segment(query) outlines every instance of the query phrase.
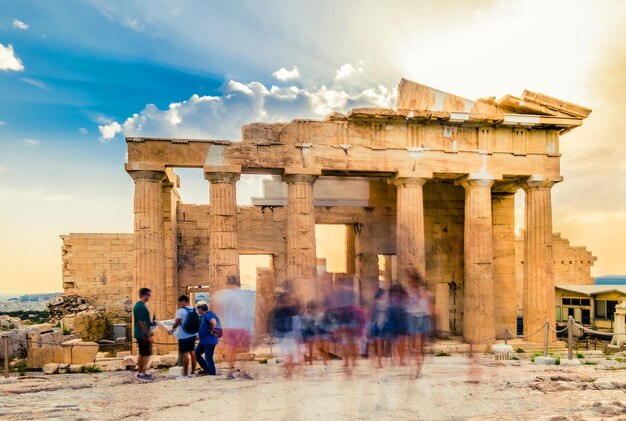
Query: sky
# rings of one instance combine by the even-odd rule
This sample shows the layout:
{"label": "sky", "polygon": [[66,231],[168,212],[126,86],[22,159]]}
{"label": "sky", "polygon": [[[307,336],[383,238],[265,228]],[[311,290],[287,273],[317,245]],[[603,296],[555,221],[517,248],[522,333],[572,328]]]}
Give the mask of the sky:
{"label": "sky", "polygon": [[[626,103],[626,2],[566,0],[388,1],[268,1],[140,0],[123,2],[96,0],[20,1],[0,0],[0,293],[37,292],[61,290],[61,235],[73,232],[132,232],[132,181],[123,170],[126,148],[124,136],[147,136],[240,139],[240,125],[254,121],[288,121],[293,118],[323,118],[326,114],[359,106],[394,107],[397,82],[403,77],[471,99],[509,94],[518,95],[527,88],[594,109],[583,126],[561,137],[561,168],[565,181],[553,188],[554,229],[576,245],[586,246],[598,257],[592,275],[626,274],[623,244],[626,237],[626,143],[623,127]],[[208,202],[208,190],[200,170],[181,171],[183,201],[194,203]],[[260,191],[260,179],[243,177],[240,190],[250,196]],[[515,201],[519,229],[523,219],[523,193]]]}

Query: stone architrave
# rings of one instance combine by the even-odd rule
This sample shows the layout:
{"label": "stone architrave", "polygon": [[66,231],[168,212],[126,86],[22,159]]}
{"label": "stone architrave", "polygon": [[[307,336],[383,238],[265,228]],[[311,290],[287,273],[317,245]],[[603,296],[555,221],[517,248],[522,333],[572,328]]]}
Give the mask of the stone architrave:
{"label": "stone architrave", "polygon": [[321,172],[318,168],[285,168],[283,178],[288,186],[287,231],[287,278],[295,282],[296,291],[305,302],[316,298],[317,261],[316,256],[315,223],[313,189],[313,184]]}
{"label": "stone architrave", "polygon": [[396,242],[397,280],[407,286],[408,278],[408,271],[416,271],[425,277],[425,263],[426,259],[425,252],[424,214],[423,186],[432,176],[431,172],[399,171],[393,181],[397,189]]}
{"label": "stone architrave", "polygon": [[[523,311],[525,340],[532,342],[543,342],[544,338],[543,332],[530,336],[549,320],[551,326],[555,328],[555,321],[554,268],[552,250],[552,225],[551,192],[552,186],[563,179],[548,180],[540,176],[530,176],[522,186],[526,194],[525,201],[524,260]],[[556,340],[555,334],[551,331],[549,337],[550,341]]]}
{"label": "stone architrave", "polygon": [[[145,286],[153,291],[148,305],[152,315],[162,318],[166,315],[168,307],[166,285],[163,204],[162,196],[163,190],[162,183],[166,176],[165,169],[163,165],[137,164],[126,164],[126,170],[134,181],[135,186],[134,199],[134,259],[133,298],[136,299],[138,290]],[[166,333],[163,337],[157,335],[157,341],[166,340],[168,335]]]}
{"label": "stone architrave", "polygon": [[234,166],[204,166],[205,179],[210,182],[209,233],[209,283],[210,293],[226,287],[228,276],[233,275],[239,276],[239,258],[237,222],[236,183],[239,179],[242,167]]}
{"label": "stone architrave", "polygon": [[483,176],[476,177],[471,174],[459,182],[465,189],[464,258],[464,326],[463,331],[465,341],[481,346],[487,345],[493,341],[495,334],[493,281],[493,252],[491,186],[495,183],[493,177]]}

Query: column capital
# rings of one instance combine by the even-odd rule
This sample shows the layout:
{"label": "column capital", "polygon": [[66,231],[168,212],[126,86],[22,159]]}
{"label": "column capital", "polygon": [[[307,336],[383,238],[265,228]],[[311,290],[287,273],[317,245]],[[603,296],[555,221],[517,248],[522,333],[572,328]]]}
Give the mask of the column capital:
{"label": "column capital", "polygon": [[164,165],[155,164],[133,163],[125,163],[125,169],[132,179],[136,182],[139,180],[154,181],[161,182],[166,178],[166,174]]}
{"label": "column capital", "polygon": [[502,177],[491,174],[483,174],[471,173],[467,175],[455,180],[455,184],[463,187],[467,190],[471,188],[480,187],[486,187],[491,188],[497,179],[499,179]]}
{"label": "column capital", "polygon": [[239,180],[241,171],[241,166],[232,165],[230,166],[208,166],[204,165],[203,170],[205,179],[211,183],[235,183]]}
{"label": "column capital", "polygon": [[432,172],[428,171],[417,171],[401,170],[397,172],[392,181],[396,187],[422,186],[433,177]]}
{"label": "column capital", "polygon": [[285,182],[289,184],[304,183],[313,183],[321,174],[321,170],[318,168],[286,167],[282,177]]}
{"label": "column capital", "polygon": [[525,180],[521,181],[520,186],[526,191],[550,189],[557,183],[563,181],[563,177],[559,176],[554,177],[545,177],[541,175],[532,175]]}

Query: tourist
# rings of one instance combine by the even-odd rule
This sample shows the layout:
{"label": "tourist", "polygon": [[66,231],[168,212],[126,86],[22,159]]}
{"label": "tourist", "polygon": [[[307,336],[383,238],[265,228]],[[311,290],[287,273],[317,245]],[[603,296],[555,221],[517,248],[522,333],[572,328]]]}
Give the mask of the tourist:
{"label": "tourist", "polygon": [[299,349],[300,336],[299,325],[300,301],[293,291],[293,281],[289,280],[285,280],[282,288],[277,289],[276,303],[272,321],[272,326],[273,336],[277,337],[281,355],[284,360],[285,378],[291,378],[293,374],[293,368],[295,364],[299,363],[300,354]]}
{"label": "tourist", "polygon": [[[253,323],[253,312],[243,292],[240,287],[240,276],[232,275],[227,277],[227,288],[217,291],[211,299],[213,308],[218,316],[220,317],[224,328],[224,333],[223,342],[225,346],[226,355],[226,359],[228,366],[228,372],[227,379],[234,379],[235,365],[235,357],[237,352],[249,352],[251,334]],[[253,379],[245,370],[245,360],[239,365],[239,378],[251,380]]]}
{"label": "tourist", "polygon": [[196,306],[200,319],[200,324],[198,332],[199,342],[195,350],[195,357],[200,367],[204,370],[203,374],[212,375],[216,375],[216,369],[213,357],[215,348],[219,341],[217,329],[221,328],[218,323],[216,315],[210,310],[206,301],[199,301]]}
{"label": "tourist", "polygon": [[181,295],[178,299],[178,309],[175,316],[175,320],[173,325],[169,332],[177,337],[178,341],[178,348],[179,352],[182,356],[182,374],[181,378],[193,377],[195,373],[196,359],[194,350],[196,337],[200,326],[200,319],[196,310],[190,305],[189,298],[185,295]]}
{"label": "tourist", "polygon": [[316,320],[319,306],[315,300],[310,300],[307,304],[306,309],[301,318],[301,325],[300,327],[302,339],[308,350],[308,359],[309,365],[313,365],[314,347],[317,342]]}
{"label": "tourist", "polygon": [[416,377],[419,377],[424,361],[424,349],[428,337],[431,331],[431,321],[432,297],[426,288],[426,284],[422,276],[418,272],[409,273],[409,293],[407,311],[409,318],[408,328],[410,337],[414,340],[416,351],[416,364],[417,368]]}
{"label": "tourist", "polygon": [[138,369],[137,378],[143,380],[153,380],[152,375],[145,373],[152,351],[153,333],[151,328],[152,323],[149,310],[146,305],[150,298],[151,294],[151,290],[144,287],[139,290],[139,299],[135,304],[133,308],[133,318],[134,322],[133,331],[138,347],[137,367]]}
{"label": "tourist", "polygon": [[380,288],[379,287],[374,297],[374,301],[372,305],[370,314],[369,331],[370,338],[374,343],[376,354],[378,368],[382,368],[383,340],[387,305],[385,297],[385,290]]}
{"label": "tourist", "polygon": [[333,321],[333,328],[335,337],[341,345],[342,349],[342,355],[344,362],[344,367],[350,371],[350,365],[355,368],[358,351],[358,342],[363,334],[364,320],[360,308],[357,304],[357,297],[354,290],[353,277],[347,277],[338,281],[338,286],[331,296],[329,302],[331,318]]}
{"label": "tourist", "polygon": [[400,284],[394,284],[389,288],[388,295],[388,306],[386,312],[385,325],[384,332],[385,338],[391,341],[394,352],[394,357],[400,365],[405,365],[404,358],[405,354],[406,340],[408,333],[408,316],[406,307],[408,296],[406,289]]}
{"label": "tourist", "polygon": [[332,326],[328,316],[328,312],[321,306],[318,307],[315,319],[315,327],[317,338],[316,348],[319,350],[322,356],[324,365],[327,366],[329,359],[329,343],[331,335],[331,330]]}

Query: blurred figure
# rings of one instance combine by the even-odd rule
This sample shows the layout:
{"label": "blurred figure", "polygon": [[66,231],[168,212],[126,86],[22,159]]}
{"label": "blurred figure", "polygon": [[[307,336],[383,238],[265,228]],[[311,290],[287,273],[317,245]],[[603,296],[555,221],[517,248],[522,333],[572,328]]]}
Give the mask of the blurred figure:
{"label": "blurred figure", "polygon": [[331,331],[332,327],[331,322],[328,316],[328,312],[320,305],[316,314],[315,319],[315,327],[317,335],[317,348],[320,352],[322,356],[325,367],[328,365],[329,357],[329,343],[331,335]]}
{"label": "blurred figure", "polygon": [[414,340],[416,351],[416,362],[417,368],[416,377],[419,377],[424,361],[424,349],[428,337],[431,331],[431,318],[433,303],[432,296],[428,290],[424,278],[418,273],[410,273],[409,284],[409,297],[407,310],[409,317],[409,334]]}
{"label": "blurred figure", "polygon": [[215,330],[218,326],[216,315],[208,309],[208,303],[204,301],[200,301],[197,305],[197,310],[200,316],[200,326],[198,332],[199,341],[194,354],[197,361],[206,374],[211,375],[216,375],[216,369],[213,357],[215,348],[218,344],[219,340]]}
{"label": "blurred figure", "polygon": [[377,361],[377,367],[382,369],[383,341],[387,306],[385,293],[384,289],[379,288],[375,294],[370,313],[369,330],[369,335],[372,342],[374,343]]}
{"label": "blurred figure", "polygon": [[313,364],[314,347],[317,342],[317,334],[316,321],[319,305],[315,300],[310,300],[307,304],[306,309],[302,316],[300,325],[301,329],[301,337],[308,350],[308,358],[309,366]]}
{"label": "blurred figure", "polygon": [[394,284],[389,288],[388,295],[388,306],[386,312],[386,318],[384,332],[385,338],[391,341],[394,357],[400,365],[405,365],[404,359],[405,355],[406,341],[408,333],[408,321],[407,304],[408,294],[405,288],[400,284]]}
{"label": "blurred figure", "polygon": [[[213,309],[221,320],[223,327],[223,342],[225,346],[226,358],[228,369],[227,379],[234,379],[235,363],[235,357],[237,352],[249,352],[250,341],[253,323],[251,316],[253,312],[247,302],[244,294],[240,287],[240,276],[232,275],[227,278],[227,288],[217,291],[211,299]],[[245,361],[242,361],[239,367],[239,378],[252,380],[252,377],[246,372]]]}
{"label": "blurred figure", "polygon": [[285,280],[283,289],[280,289],[276,298],[272,329],[274,337],[278,339],[279,346],[281,355],[284,359],[285,374],[286,378],[291,378],[293,374],[293,367],[299,360],[300,322],[299,324],[300,301],[293,291],[293,282],[290,280]]}
{"label": "blurred figure", "polygon": [[341,345],[345,368],[350,369],[350,365],[356,367],[356,358],[358,354],[358,340],[360,339],[364,325],[364,319],[360,310],[357,304],[357,297],[355,293],[352,278],[347,277],[338,282],[338,287],[333,293],[329,301],[330,311],[331,318],[333,322],[333,329],[336,337]]}

